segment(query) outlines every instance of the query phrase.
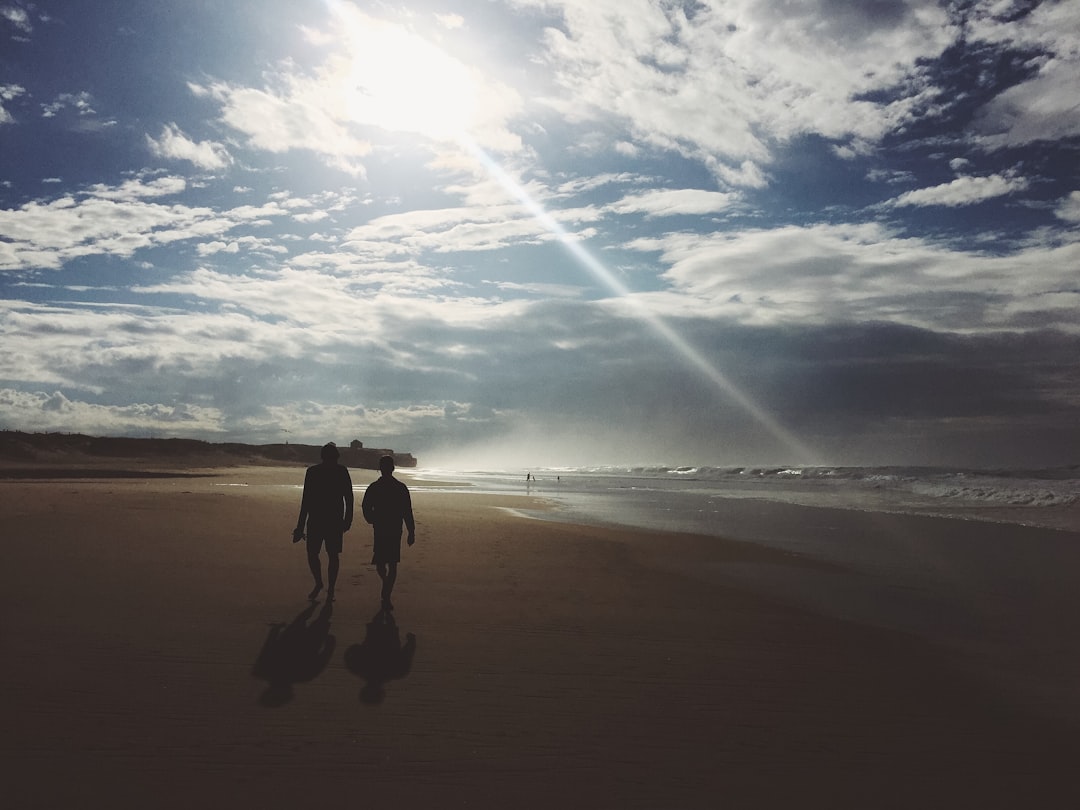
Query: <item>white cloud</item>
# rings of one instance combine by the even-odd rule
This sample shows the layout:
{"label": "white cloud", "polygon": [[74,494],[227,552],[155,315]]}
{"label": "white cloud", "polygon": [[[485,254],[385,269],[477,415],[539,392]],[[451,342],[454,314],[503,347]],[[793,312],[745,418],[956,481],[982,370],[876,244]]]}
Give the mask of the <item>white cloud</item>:
{"label": "white cloud", "polygon": [[149,148],[154,155],[168,159],[189,161],[199,168],[211,170],[223,168],[231,162],[230,154],[223,145],[207,140],[196,142],[191,139],[175,124],[168,124],[163,129],[160,137],[156,140],[148,135],[146,137]]}
{"label": "white cloud", "polygon": [[[261,419],[267,427],[286,426],[290,433],[305,436],[332,436],[341,441],[357,437],[365,437],[365,445],[370,446],[386,437],[433,432],[441,429],[447,418],[447,403],[419,403],[407,406],[375,408],[344,404],[326,404],[309,402],[290,402],[266,407]],[[469,405],[452,403],[458,409],[468,411]],[[400,452],[409,448],[391,447]],[[253,430],[257,425],[251,424],[248,429]]]}
{"label": "white cloud", "polygon": [[[658,253],[668,268],[663,276],[673,285],[669,291],[642,296],[649,306],[663,313],[729,319],[748,324],[889,322],[956,332],[1056,327],[1077,333],[1076,315],[1057,293],[1075,288],[1074,268],[1080,265],[1080,243],[1032,247],[1007,256],[958,251],[923,239],[901,237],[876,224],[796,226],[714,234],[675,233],[656,239],[638,239],[627,245],[632,249]],[[1013,320],[1016,311],[1024,307],[1042,312],[1040,318],[1022,323]]]}
{"label": "white cloud", "polygon": [[382,257],[405,254],[414,255],[426,250],[445,252],[492,249],[523,241],[535,241],[545,235],[544,227],[518,205],[502,205],[422,210],[379,217],[348,232],[341,247],[366,255]]}
{"label": "white cloud", "polygon": [[1070,61],[1056,59],[1042,68],[1036,78],[1007,89],[982,109],[973,124],[978,141],[988,149],[1015,147],[1042,140],[1055,141],[1080,136],[1080,117],[1077,113],[1076,90],[1080,85],[1080,58]]}
{"label": "white cloud", "polygon": [[702,215],[721,212],[729,208],[739,200],[739,194],[717,192],[699,189],[658,189],[628,196],[604,208],[618,214],[643,213],[648,217],[655,217],[685,215]]}
{"label": "white cloud", "polygon": [[[361,436],[367,446],[385,446],[397,436],[440,431],[447,421],[478,421],[497,417],[497,413],[482,411],[467,403],[450,402],[420,403],[398,407],[366,407],[358,405],[327,404],[310,401],[293,401],[271,405],[245,415],[229,414],[217,407],[194,404],[169,405],[160,403],[102,404],[88,402],[70,393],[0,388],[0,422],[19,425],[22,430],[34,432],[74,432],[92,435],[118,435],[135,436],[165,433],[170,436],[223,441],[232,438],[277,442],[285,429],[295,439],[315,441],[312,437],[334,437],[341,443]],[[401,452],[415,448],[387,447]]]}
{"label": "white cloud", "polygon": [[142,403],[119,405],[105,405],[70,399],[58,390],[51,393],[40,391],[31,392],[5,388],[0,390],[0,420],[7,424],[18,424],[22,430],[40,432],[58,431],[87,433],[93,435],[145,435],[151,431],[167,431],[171,436],[201,438],[222,432],[224,417],[219,409],[191,404],[173,405]]}
{"label": "white cloud", "polygon": [[1077,113],[1076,89],[1080,84],[1080,51],[1075,33],[1080,29],[1080,4],[1073,2],[1048,2],[1039,4],[1018,20],[1006,22],[989,8],[972,20],[969,36],[972,41],[985,42],[1040,54],[1032,63],[1036,68],[1035,75],[1030,79],[1010,87],[987,103],[979,112],[971,126],[979,143],[988,149],[1014,147],[1042,140],[1059,140],[1080,135],[1080,117]]}
{"label": "white cloud", "polygon": [[311,223],[320,221],[324,219],[328,218],[329,214],[325,211],[321,210],[307,213],[302,213],[293,215],[293,219],[299,222],[306,223]]}
{"label": "white cloud", "polygon": [[[56,269],[76,258],[93,255],[133,256],[139,250],[186,240],[201,240],[221,236],[242,225],[253,226],[270,218],[289,216],[289,212],[276,203],[216,211],[210,208],[152,202],[148,199],[178,194],[186,189],[186,181],[180,177],[166,176],[147,181],[138,177],[115,186],[94,185],[75,195],[68,194],[49,201],[36,200],[12,209],[0,209],[0,230],[7,238],[0,242],[0,271],[36,268]],[[286,249],[259,242],[259,250],[281,252]]]}
{"label": "white cloud", "polygon": [[187,186],[187,182],[184,178],[176,176],[164,176],[147,181],[136,179],[126,181],[117,186],[109,186],[105,184],[95,184],[88,187],[84,194],[89,197],[120,201],[132,201],[150,197],[155,197],[175,195],[184,191]]}
{"label": "white cloud", "polygon": [[438,141],[456,142],[465,132],[483,147],[507,153],[521,149],[521,140],[507,128],[507,122],[522,105],[516,91],[454,58],[400,25],[370,17],[350,5],[336,4],[334,25],[331,31],[304,31],[326,54],[324,61],[309,73],[290,62],[282,63],[261,88],[221,82],[188,85],[195,94],[220,103],[222,123],[245,135],[250,148],[276,153],[302,149],[318,155],[325,164],[360,177],[365,175],[364,159],[372,153],[372,139],[390,137],[396,132],[414,133]]}
{"label": "white cloud", "polygon": [[239,252],[239,245],[237,241],[232,241],[228,243],[221,241],[211,241],[213,242],[204,243],[197,245],[197,252],[199,256],[206,256],[221,252],[235,254]]}
{"label": "white cloud", "polygon": [[[846,4],[826,1],[798,3],[740,0],[687,12],[681,4],[663,5],[640,0],[582,3],[569,0],[517,0],[518,4],[560,12],[564,26],[547,30],[544,57],[558,84],[543,100],[570,121],[622,121],[635,143],[678,153],[707,165],[721,181],[758,188],[766,181],[761,167],[771,160],[773,144],[807,132],[847,142],[849,150],[863,149],[910,120],[934,112],[937,96],[923,62],[941,53],[959,33],[938,4],[925,0],[909,3]],[[871,93],[888,93],[882,101],[865,100]]]}
{"label": "white cloud", "polygon": [[42,116],[46,118],[56,117],[61,111],[71,108],[75,110],[77,114],[83,116],[96,115],[96,111],[93,107],[93,98],[86,90],[78,93],[63,93],[59,95],[52,102],[42,105]]}
{"label": "white cloud", "polygon": [[29,15],[26,10],[16,6],[5,5],[0,7],[0,17],[6,20],[22,33],[27,34],[32,33],[33,27]]}
{"label": "white cloud", "polygon": [[450,30],[461,28],[465,23],[464,18],[460,14],[436,14],[435,17],[439,24],[443,27]]}
{"label": "white cloud", "polygon": [[243,249],[269,254],[288,254],[288,249],[281,245],[276,244],[273,240],[251,236],[244,236],[226,242],[219,240],[198,244],[196,248],[197,255],[204,257],[218,253],[237,254]]}
{"label": "white cloud", "polygon": [[1067,197],[1062,200],[1055,212],[1057,217],[1067,222],[1076,223],[1080,223],[1080,191],[1074,191]]}
{"label": "white cloud", "polygon": [[1007,175],[992,175],[981,177],[964,176],[941,185],[908,191],[889,202],[895,206],[938,206],[955,207],[976,204],[983,201],[1025,190],[1029,185],[1029,181],[1022,177]]}
{"label": "white cloud", "polygon": [[[5,102],[13,100],[26,92],[25,88],[21,86],[13,84],[0,85],[0,102]],[[14,122],[14,118],[4,107],[3,103],[0,103],[0,124],[10,123]]]}

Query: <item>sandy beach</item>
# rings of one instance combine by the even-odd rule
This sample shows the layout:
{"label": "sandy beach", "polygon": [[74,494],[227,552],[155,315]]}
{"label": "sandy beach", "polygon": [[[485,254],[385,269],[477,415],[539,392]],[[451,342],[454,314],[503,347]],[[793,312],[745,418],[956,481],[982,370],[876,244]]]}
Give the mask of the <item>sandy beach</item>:
{"label": "sandy beach", "polygon": [[[1076,807],[1080,716],[1070,685],[1078,667],[1077,535],[1004,527],[987,547],[975,522],[878,518],[882,539],[918,529],[921,606],[943,601],[970,605],[971,633],[955,621],[933,633],[933,616],[904,617],[909,602],[891,597],[911,580],[842,560],[716,538],[590,527],[528,519],[512,511],[543,506],[525,497],[449,493],[413,487],[418,543],[404,551],[391,624],[378,619],[378,580],[370,561],[370,532],[361,522],[346,536],[337,601],[308,603],[309,579],[302,546],[291,544],[303,468],[184,469],[184,477],[157,476],[118,463],[78,476],[57,468],[0,479],[0,504],[6,527],[3,556],[3,804],[7,807],[277,807],[363,805],[407,808],[1024,807]],[[966,592],[956,581],[969,562],[979,577]],[[376,473],[353,470],[354,485],[372,481]],[[1008,548],[1027,542],[1021,567]]]}

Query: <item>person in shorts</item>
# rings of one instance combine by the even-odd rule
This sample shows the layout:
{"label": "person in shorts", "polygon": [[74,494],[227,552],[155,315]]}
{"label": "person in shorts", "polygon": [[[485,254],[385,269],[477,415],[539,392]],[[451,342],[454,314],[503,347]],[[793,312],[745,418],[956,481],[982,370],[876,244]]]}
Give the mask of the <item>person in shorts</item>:
{"label": "person in shorts", "polygon": [[339,453],[332,441],[321,448],[321,464],[309,467],[306,471],[301,507],[293,537],[294,543],[305,538],[305,522],[306,527],[307,559],[315,584],[308,598],[313,600],[324,587],[319,556],[321,549],[325,547],[328,559],[327,571],[328,583],[327,600],[333,601],[339,568],[339,557],[343,544],[343,533],[351,528],[354,510],[354,499],[351,479],[347,468],[338,463]]}
{"label": "person in shorts", "polygon": [[368,486],[362,501],[362,512],[366,521],[373,526],[374,540],[372,561],[382,582],[381,600],[383,610],[390,611],[394,608],[390,600],[397,574],[397,565],[400,560],[403,523],[408,532],[407,542],[411,547],[415,541],[415,526],[409,490],[405,484],[393,477],[395,466],[393,456],[383,455],[379,463],[381,477]]}

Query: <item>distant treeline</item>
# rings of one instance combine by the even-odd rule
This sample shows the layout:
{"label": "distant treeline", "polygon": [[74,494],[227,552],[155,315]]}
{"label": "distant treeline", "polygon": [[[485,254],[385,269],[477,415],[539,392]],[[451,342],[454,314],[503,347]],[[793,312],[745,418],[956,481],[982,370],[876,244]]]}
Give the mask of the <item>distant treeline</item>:
{"label": "distant treeline", "polygon": [[[0,459],[24,461],[43,461],[56,454],[85,456],[99,458],[134,458],[152,460],[189,460],[200,457],[220,459],[222,463],[248,463],[271,462],[313,464],[319,462],[321,446],[300,444],[280,444],[252,445],[240,443],[213,443],[195,439],[161,438],[100,437],[62,433],[27,433],[16,431],[0,431]],[[341,462],[347,466],[364,469],[378,469],[378,461],[382,455],[392,455],[398,467],[416,467],[418,461],[409,453],[399,453],[388,449],[340,446]]]}

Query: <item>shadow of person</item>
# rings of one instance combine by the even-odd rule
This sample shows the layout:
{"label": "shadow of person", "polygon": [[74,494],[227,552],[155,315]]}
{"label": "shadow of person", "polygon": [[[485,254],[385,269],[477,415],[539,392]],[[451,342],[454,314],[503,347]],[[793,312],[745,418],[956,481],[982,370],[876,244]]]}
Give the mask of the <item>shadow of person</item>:
{"label": "shadow of person", "polygon": [[327,600],[313,621],[309,623],[319,603],[313,602],[290,623],[279,622],[271,625],[267,637],[252,669],[252,677],[267,681],[267,685],[258,702],[265,707],[279,707],[291,701],[295,684],[311,681],[325,669],[335,651],[336,639],[330,632],[333,604]]}
{"label": "shadow of person", "polygon": [[391,612],[381,611],[368,623],[365,639],[361,643],[350,646],[345,653],[345,663],[350,672],[366,681],[360,693],[360,701],[370,704],[380,704],[385,698],[384,684],[389,680],[403,678],[409,674],[416,648],[416,637],[411,633],[406,634],[406,644],[401,646],[399,631]]}

